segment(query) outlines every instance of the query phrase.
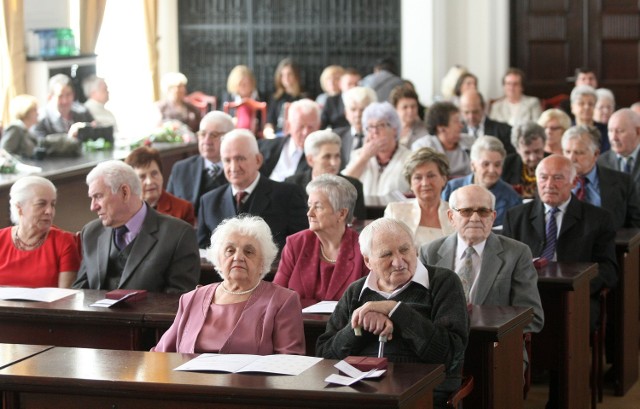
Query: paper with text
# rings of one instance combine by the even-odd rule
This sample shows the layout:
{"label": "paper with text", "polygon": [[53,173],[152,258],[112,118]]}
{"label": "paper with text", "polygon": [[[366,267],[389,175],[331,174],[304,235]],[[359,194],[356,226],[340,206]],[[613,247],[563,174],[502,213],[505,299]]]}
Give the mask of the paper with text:
{"label": "paper with text", "polygon": [[12,300],[31,301],[52,302],[77,293],[80,291],[78,290],[59,288],[49,288],[45,287],[41,288],[6,287],[5,287],[0,287],[0,300]]}

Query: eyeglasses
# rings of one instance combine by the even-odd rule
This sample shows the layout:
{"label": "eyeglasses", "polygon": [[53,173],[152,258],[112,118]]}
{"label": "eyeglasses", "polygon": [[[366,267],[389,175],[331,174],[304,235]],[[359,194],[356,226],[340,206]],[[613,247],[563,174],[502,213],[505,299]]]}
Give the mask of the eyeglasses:
{"label": "eyeglasses", "polygon": [[493,211],[494,210],[483,207],[479,208],[464,208],[460,209],[456,208],[451,208],[456,211],[462,216],[467,218],[472,216],[474,212],[475,213],[476,213],[482,218],[490,216],[493,212]]}
{"label": "eyeglasses", "polygon": [[564,128],[560,126],[548,126],[544,128],[546,129],[553,132],[561,130],[565,129]]}
{"label": "eyeglasses", "polygon": [[365,129],[367,132],[378,131],[390,126],[388,123],[384,122],[385,123],[381,123],[373,125],[368,125]]}
{"label": "eyeglasses", "polygon": [[213,139],[218,139],[225,135],[225,132],[218,132],[214,131],[208,132],[207,132],[203,130],[197,132],[198,137],[203,139],[207,137],[209,137]]}

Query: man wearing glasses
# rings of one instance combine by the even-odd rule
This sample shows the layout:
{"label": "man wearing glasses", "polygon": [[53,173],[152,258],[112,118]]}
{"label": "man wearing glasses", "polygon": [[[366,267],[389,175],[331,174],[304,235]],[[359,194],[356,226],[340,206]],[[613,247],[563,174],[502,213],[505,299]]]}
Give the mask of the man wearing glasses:
{"label": "man wearing glasses", "polygon": [[166,191],[193,204],[195,212],[198,215],[198,208],[201,196],[217,187],[227,183],[223,170],[220,155],[221,136],[234,129],[233,120],[229,115],[219,111],[213,111],[205,115],[201,121],[198,133],[198,146],[199,154],[182,160],[175,163],[171,171]]}
{"label": "man wearing glasses", "polygon": [[478,185],[467,185],[454,191],[449,198],[448,220],[457,232],[436,240],[420,248],[420,258],[423,263],[451,269],[457,273],[460,278],[469,304],[484,305],[499,305],[533,307],[534,320],[525,328],[525,332],[538,332],[543,328],[544,316],[537,287],[537,274],[533,264],[531,252],[527,245],[506,237],[492,233],[493,222],[496,216],[495,205],[495,196],[487,189]]}

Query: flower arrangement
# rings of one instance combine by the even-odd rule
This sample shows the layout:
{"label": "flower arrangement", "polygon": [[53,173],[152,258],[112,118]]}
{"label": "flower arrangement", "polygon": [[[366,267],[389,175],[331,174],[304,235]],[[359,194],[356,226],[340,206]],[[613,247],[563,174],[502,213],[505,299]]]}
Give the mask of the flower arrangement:
{"label": "flower arrangement", "polygon": [[186,143],[195,141],[195,136],[188,126],[177,120],[171,120],[166,122],[148,136],[149,144],[156,142],[171,143]]}

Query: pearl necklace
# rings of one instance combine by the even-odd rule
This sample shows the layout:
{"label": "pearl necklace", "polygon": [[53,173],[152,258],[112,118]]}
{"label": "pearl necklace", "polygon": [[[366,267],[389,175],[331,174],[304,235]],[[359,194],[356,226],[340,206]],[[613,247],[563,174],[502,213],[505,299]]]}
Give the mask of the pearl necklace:
{"label": "pearl necklace", "polygon": [[39,240],[32,244],[23,241],[19,236],[19,226],[16,226],[14,241],[15,246],[19,249],[22,250],[34,249],[41,246],[44,242],[47,236],[46,232]]}
{"label": "pearl necklace", "polygon": [[327,261],[332,264],[335,264],[337,260],[338,259],[331,259],[325,255],[323,247],[321,244],[321,249],[320,247],[322,257]]}
{"label": "pearl necklace", "polygon": [[233,295],[244,295],[248,294],[252,292],[260,285],[261,281],[260,279],[257,284],[252,288],[248,290],[242,291],[231,291],[227,289],[226,288],[223,282],[222,284],[221,282],[220,286],[223,292]]}

